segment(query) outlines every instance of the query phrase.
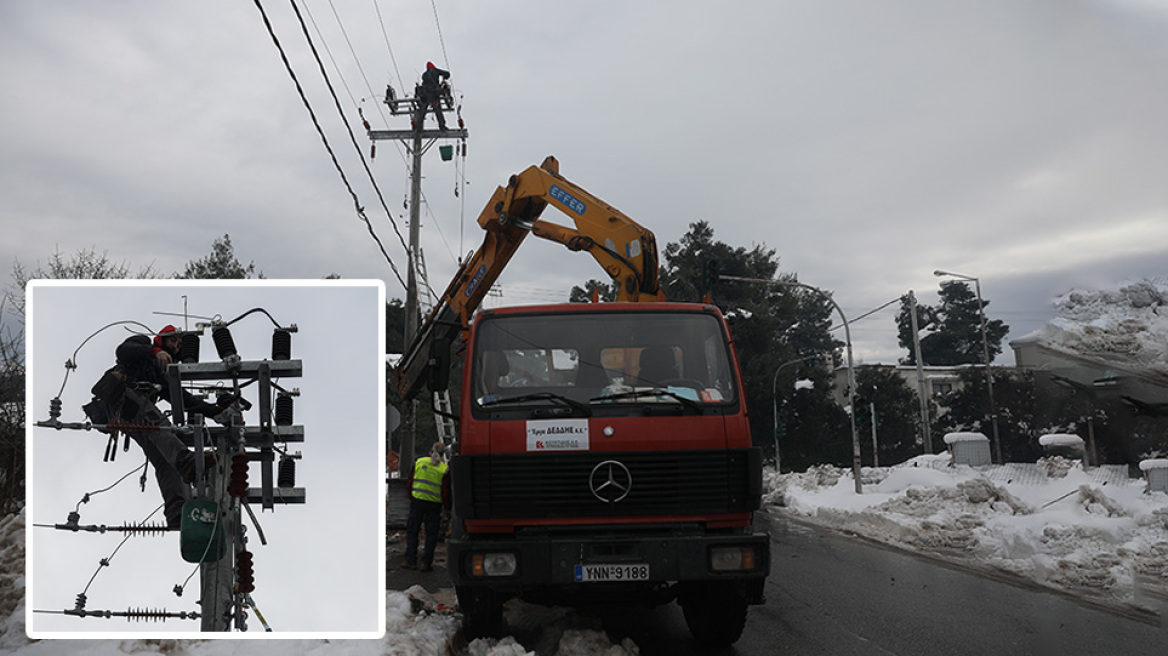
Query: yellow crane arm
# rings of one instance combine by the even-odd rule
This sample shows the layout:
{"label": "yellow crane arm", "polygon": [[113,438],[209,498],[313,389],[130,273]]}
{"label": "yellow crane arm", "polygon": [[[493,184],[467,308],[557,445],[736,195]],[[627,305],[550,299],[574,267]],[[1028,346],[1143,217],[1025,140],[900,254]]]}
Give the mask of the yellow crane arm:
{"label": "yellow crane arm", "polygon": [[[507,186],[497,188],[477,220],[486,233],[482,245],[464,262],[408,347],[394,373],[395,385],[404,398],[413,398],[421,388],[431,348],[436,339],[450,344],[469,319],[529,233],[562,244],[570,250],[588,252],[617,284],[619,301],[650,302],[660,300],[656,241],[652,232],[560,175],[557,159],[549,156],[539,167],[533,166],[511,177]],[[554,205],[575,223],[574,229],[539,219],[548,204]]]}

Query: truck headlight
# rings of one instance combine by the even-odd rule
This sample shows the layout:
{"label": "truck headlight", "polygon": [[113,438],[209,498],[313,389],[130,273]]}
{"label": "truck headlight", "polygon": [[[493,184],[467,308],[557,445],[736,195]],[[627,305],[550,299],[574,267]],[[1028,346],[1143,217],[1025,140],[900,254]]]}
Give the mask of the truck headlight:
{"label": "truck headlight", "polygon": [[477,577],[484,576],[494,577],[514,575],[517,569],[517,559],[515,553],[504,552],[499,553],[473,554],[472,559],[472,575]]}
{"label": "truck headlight", "polygon": [[752,571],[756,567],[754,546],[721,546],[711,548],[709,555],[709,562],[711,570],[716,572],[737,571]]}

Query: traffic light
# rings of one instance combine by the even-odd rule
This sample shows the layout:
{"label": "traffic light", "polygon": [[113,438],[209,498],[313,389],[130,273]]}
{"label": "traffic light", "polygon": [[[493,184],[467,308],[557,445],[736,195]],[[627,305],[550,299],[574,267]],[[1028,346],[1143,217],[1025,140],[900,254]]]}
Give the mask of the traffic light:
{"label": "traffic light", "polygon": [[719,282],[719,270],[718,261],[715,259],[710,259],[705,262],[705,267],[703,271],[703,282],[705,287],[708,291],[713,289],[713,287]]}

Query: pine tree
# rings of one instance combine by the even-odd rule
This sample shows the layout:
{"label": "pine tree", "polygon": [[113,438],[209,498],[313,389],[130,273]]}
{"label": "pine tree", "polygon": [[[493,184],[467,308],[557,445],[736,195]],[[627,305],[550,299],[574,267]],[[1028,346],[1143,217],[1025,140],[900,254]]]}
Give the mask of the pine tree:
{"label": "pine tree", "polygon": [[[941,283],[938,306],[918,305],[918,327],[928,333],[920,339],[923,364],[938,366],[952,366],[964,364],[979,364],[983,362],[983,344],[978,299],[967,283],[961,280]],[[899,344],[908,351],[907,357],[901,359],[901,364],[915,364],[911,318],[907,296],[902,302],[897,321]],[[985,335],[991,363],[1002,351],[1002,341],[1009,332],[1009,327],[1003,321],[987,318]],[[983,309],[991,304],[983,298]]]}
{"label": "pine tree", "polygon": [[211,254],[201,259],[188,262],[185,269],[182,273],[176,273],[175,277],[182,279],[248,279],[253,277],[264,278],[262,271],[257,274],[254,261],[245,266],[240,263],[235,254],[229,235],[225,234],[222,238],[213,241]]}

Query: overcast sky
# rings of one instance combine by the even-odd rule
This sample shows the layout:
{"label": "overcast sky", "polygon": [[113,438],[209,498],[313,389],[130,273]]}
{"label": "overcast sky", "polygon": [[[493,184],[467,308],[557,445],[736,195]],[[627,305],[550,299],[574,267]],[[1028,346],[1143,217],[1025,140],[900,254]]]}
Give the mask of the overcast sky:
{"label": "overcast sky", "polygon": [[[660,246],[679,240],[693,221],[709,220],[721,242],[775,248],[783,271],[831,292],[852,318],[914,289],[923,302],[936,302],[938,268],[980,277],[991,315],[1012,326],[1011,339],[1038,329],[1050,315],[1050,298],[1071,289],[1168,274],[1168,122],[1168,0],[981,0],[965,2],[837,0],[746,2],[586,2],[372,0],[330,3],[305,0],[311,28],[362,152],[370,150],[356,114],[360,106],[375,128],[407,128],[378,104],[387,80],[409,91],[429,60],[449,69],[470,135],[467,161],[441,162],[435,148],[425,159],[423,247],[434,288],[444,288],[459,257],[481,240],[475,219],[495,186],[551,153],[559,157],[563,174],[655,232]],[[10,233],[0,246],[0,261],[35,265],[52,253],[95,246],[118,260],[171,272],[209,251],[212,239],[230,232],[239,255],[273,277],[383,278],[391,299],[404,292],[357,215],[253,3],[222,0],[180,4],[145,1],[0,3],[0,216]],[[267,2],[265,8],[339,160],[393,260],[404,273],[405,253],[340,121],[288,3]],[[563,300],[572,285],[601,275],[592,259],[531,239],[502,278],[503,302]],[[382,142],[371,170],[403,234],[408,179],[401,150]],[[852,330],[859,360],[889,363],[905,354],[896,346],[892,307]],[[462,170],[470,184],[454,196]],[[553,209],[544,218],[567,222]]]}
{"label": "overcast sky", "polygon": [[[376,284],[345,281],[291,286],[267,281],[242,287],[202,284],[135,286],[36,286],[32,296],[28,443],[32,464],[29,482],[29,609],[56,611],[71,609],[104,557],[111,561],[89,584],[87,610],[165,609],[173,612],[198,610],[199,579],[196,566],[181,559],[178,535],[134,537],[114,553],[125,534],[58,531],[33,524],[64,524],[85,493],[104,489],[145,462],[141,449],[131,441],[128,453],[119,446],[114,462],[102,462],[107,436],[93,432],[32,428],[31,422],[48,419],[49,400],[60,394],[63,422],[85,422],[80,406],[91,398],[90,388],[115,361],[115,350],[139,325],[103,327],[112,322],[134,320],[156,331],[168,324],[195,329],[197,319],[218,316],[228,322],[257,306],[266,309],[281,326],[297,325],[292,337],[292,357],[302,361],[303,376],[278,380],[283,388],[301,390],[294,400],[294,424],[304,426],[305,442],[287,444],[290,451],[304,454],[296,468],[296,486],[306,489],[307,504],[277,505],[271,512],[253,506],[268,543],[264,546],[250,521],[245,521],[255,568],[255,602],[275,632],[377,635],[384,627],[384,433],[378,422],[384,398],[379,294]],[[80,524],[117,526],[141,522],[162,503],[151,466],[144,492],[139,487],[139,472],[80,506]],[[134,622],[35,613],[27,627],[37,632],[199,632],[200,621]],[[241,359],[270,360],[273,323],[257,312],[229,326]],[[258,425],[257,385],[242,390],[253,409],[244,413],[248,425]],[[200,362],[219,361],[208,330],[201,340]],[[263,635],[263,627],[252,613],[248,634]],[[250,467],[250,487],[261,486],[259,466]],[[180,598],[171,591],[194,572]],[[63,387],[66,360],[77,363]],[[193,318],[183,322],[184,301]],[[160,511],[150,523],[166,524]]]}

